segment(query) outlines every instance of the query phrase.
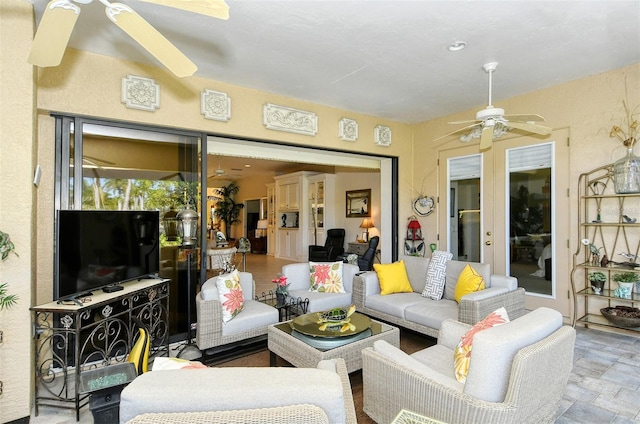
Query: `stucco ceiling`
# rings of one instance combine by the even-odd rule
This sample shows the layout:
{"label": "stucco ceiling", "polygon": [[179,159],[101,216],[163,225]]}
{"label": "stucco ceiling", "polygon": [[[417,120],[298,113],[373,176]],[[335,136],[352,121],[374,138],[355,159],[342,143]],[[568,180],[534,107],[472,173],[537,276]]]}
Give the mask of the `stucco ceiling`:
{"label": "stucco ceiling", "polygon": [[[136,10],[198,65],[198,76],[401,122],[415,123],[465,110],[485,107],[487,100],[487,77],[481,67],[485,62],[498,61],[499,65],[494,77],[493,99],[496,105],[506,98],[640,62],[640,1],[320,1],[276,1],[228,0],[230,19],[225,21],[135,0],[120,0]],[[95,0],[89,4],[80,4],[82,11],[70,42],[73,48],[144,63],[158,62],[106,18],[103,4]],[[468,47],[458,52],[449,52],[447,46],[458,40],[466,41]],[[47,0],[29,0],[34,2],[38,23]]]}

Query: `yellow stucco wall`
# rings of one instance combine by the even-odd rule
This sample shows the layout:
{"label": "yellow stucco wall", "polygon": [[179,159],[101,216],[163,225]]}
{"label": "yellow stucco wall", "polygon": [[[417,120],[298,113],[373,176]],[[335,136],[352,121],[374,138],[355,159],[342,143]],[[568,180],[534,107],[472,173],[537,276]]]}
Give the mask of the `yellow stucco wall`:
{"label": "yellow stucco wall", "polygon": [[19,256],[12,255],[0,264],[0,282],[9,283],[9,292],[19,296],[18,305],[8,310],[0,311],[0,329],[3,333],[3,341],[0,345],[0,379],[3,383],[3,392],[0,396],[0,421],[7,422],[29,415],[32,371],[30,311],[35,261],[36,229],[33,177],[35,162],[33,67],[25,61],[32,35],[32,7],[28,2],[12,1],[2,5],[0,16],[0,108],[0,230],[9,233]]}

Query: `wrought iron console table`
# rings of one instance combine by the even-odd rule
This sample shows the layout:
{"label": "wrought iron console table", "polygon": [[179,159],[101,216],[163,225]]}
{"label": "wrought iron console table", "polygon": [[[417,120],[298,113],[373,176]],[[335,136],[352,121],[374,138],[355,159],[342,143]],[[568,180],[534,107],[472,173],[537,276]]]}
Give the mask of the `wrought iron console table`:
{"label": "wrought iron console table", "polygon": [[40,405],[74,409],[78,421],[81,408],[88,403],[88,395],[79,393],[81,373],[89,370],[125,361],[138,333],[134,318],[139,319],[148,328],[151,338],[151,356],[168,355],[169,349],[169,279],[148,279],[121,283],[124,289],[113,293],[98,291],[75,302],[53,302],[33,307],[35,356],[35,414]]}

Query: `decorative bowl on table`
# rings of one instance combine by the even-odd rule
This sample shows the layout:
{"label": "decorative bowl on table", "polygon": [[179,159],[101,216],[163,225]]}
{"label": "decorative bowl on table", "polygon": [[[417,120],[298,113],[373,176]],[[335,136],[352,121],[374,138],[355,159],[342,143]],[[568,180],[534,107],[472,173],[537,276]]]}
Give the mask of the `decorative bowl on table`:
{"label": "decorative bowl on table", "polygon": [[612,307],[603,308],[600,310],[602,314],[608,321],[617,326],[631,328],[636,327],[640,327],[640,309],[633,307],[618,306]]}

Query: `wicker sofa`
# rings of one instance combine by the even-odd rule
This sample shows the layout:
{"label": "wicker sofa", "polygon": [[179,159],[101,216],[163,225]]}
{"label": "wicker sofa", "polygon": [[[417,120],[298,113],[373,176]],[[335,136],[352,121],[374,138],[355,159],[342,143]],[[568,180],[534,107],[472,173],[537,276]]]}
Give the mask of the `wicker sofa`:
{"label": "wicker sofa", "polygon": [[[447,263],[444,297],[440,300],[434,300],[421,296],[425,285],[429,258],[415,257],[405,257],[404,261],[408,277],[413,289],[413,293],[399,293],[388,295],[380,295],[380,283],[375,271],[364,272],[355,277],[353,283],[353,302],[359,312],[421,333],[433,337],[437,337],[443,320],[452,319],[469,324],[474,324],[498,308],[505,307],[510,318],[516,318],[525,314],[525,290],[517,287],[517,279],[502,275],[492,275],[488,264],[465,262],[452,260]],[[484,278],[486,289],[463,296],[459,305],[454,298],[455,286],[462,270],[468,263]]]}
{"label": "wicker sofa", "polygon": [[465,383],[458,382],[454,372],[454,348],[471,326],[452,320],[444,321],[438,344],[409,355],[383,341],[376,342],[373,347],[363,349],[363,410],[376,422],[389,423],[402,408],[438,421],[452,424],[465,423],[551,423],[554,419],[573,365],[575,330],[569,326],[564,326],[561,313],[548,308],[539,308],[510,322],[478,332],[473,336],[473,350]]}
{"label": "wicker sofa", "polygon": [[344,359],[322,360],[316,368],[232,368],[186,369],[148,372],[138,377],[122,391],[120,403],[120,423],[275,423],[301,423],[356,424],[356,415],[349,378]]}

